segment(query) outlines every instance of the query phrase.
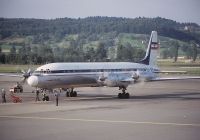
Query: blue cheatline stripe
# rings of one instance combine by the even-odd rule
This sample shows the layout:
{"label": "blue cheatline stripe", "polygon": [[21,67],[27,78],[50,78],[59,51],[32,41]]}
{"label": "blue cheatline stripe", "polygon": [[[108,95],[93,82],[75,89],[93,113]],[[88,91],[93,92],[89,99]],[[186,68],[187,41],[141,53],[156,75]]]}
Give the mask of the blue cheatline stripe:
{"label": "blue cheatline stripe", "polygon": [[[84,73],[99,72],[127,72],[140,70],[138,71],[145,71],[149,69],[147,68],[135,68],[133,69],[84,69],[80,70],[82,69],[78,70],[53,70],[41,71],[37,71],[33,72],[36,74],[39,73],[37,74],[44,73]],[[156,69],[150,69],[148,70],[155,71],[159,71]]]}
{"label": "blue cheatline stripe", "polygon": [[[81,73],[96,72],[114,72],[129,71],[137,71],[137,69],[85,69],[81,70],[56,70],[42,71],[35,71],[35,73],[39,73],[43,72],[43,73],[47,72],[48,73],[80,73],[81,71]],[[138,69],[141,70],[145,70],[143,69]]]}

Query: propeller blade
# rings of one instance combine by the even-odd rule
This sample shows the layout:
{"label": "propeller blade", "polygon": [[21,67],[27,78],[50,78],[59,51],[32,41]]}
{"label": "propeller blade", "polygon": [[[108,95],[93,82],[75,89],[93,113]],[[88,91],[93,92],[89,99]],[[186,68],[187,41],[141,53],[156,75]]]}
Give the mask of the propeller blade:
{"label": "propeller blade", "polygon": [[22,68],[21,71],[22,73],[26,73]]}
{"label": "propeller blade", "polygon": [[139,78],[140,76],[140,73],[138,69],[136,72],[133,72],[132,77],[136,82]]}
{"label": "propeller blade", "polygon": [[26,80],[25,76],[21,82],[20,80],[20,84],[25,84]]}
{"label": "propeller blade", "polygon": [[136,73],[139,77],[140,75],[140,71],[138,70],[137,69]]}
{"label": "propeller blade", "polygon": [[31,73],[31,69],[29,68],[27,72],[28,73],[30,74]]}

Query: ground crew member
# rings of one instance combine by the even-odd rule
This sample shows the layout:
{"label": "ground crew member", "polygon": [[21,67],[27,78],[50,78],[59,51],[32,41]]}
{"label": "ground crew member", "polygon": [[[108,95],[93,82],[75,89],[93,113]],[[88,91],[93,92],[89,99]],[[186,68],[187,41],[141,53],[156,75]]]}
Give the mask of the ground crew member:
{"label": "ground crew member", "polygon": [[56,106],[58,106],[58,102],[59,94],[56,90],[55,92],[56,100]]}
{"label": "ground crew member", "polygon": [[2,103],[6,103],[6,93],[5,89],[2,89],[1,93],[2,95]]}
{"label": "ground crew member", "polygon": [[36,92],[36,100],[34,101],[40,101],[39,96],[39,89],[37,89]]}

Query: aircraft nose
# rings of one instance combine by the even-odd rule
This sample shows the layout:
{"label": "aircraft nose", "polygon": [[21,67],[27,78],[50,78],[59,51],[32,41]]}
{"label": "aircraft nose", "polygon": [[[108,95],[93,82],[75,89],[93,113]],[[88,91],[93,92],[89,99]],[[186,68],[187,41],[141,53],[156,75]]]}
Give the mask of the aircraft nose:
{"label": "aircraft nose", "polygon": [[36,76],[30,76],[27,81],[30,86],[35,87],[38,85],[38,77]]}

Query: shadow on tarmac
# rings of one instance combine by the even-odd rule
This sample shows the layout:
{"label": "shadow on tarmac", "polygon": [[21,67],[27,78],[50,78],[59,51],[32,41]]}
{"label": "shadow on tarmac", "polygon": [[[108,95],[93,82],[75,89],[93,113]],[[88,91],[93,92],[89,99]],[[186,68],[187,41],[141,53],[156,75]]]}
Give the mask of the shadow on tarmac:
{"label": "shadow on tarmac", "polygon": [[[169,94],[162,94],[158,95],[158,94],[153,95],[152,93],[152,95],[136,96],[131,96],[131,99],[171,99],[186,100],[200,100],[200,93],[196,93],[180,92],[175,92],[177,93]],[[191,97],[193,96],[199,96],[197,97]]]}
{"label": "shadow on tarmac", "polygon": [[[84,101],[93,100],[133,100],[138,101],[142,100],[140,101],[149,100],[160,99],[164,100],[162,99],[170,100],[168,99],[177,100],[200,100],[200,92],[196,93],[196,92],[187,93],[189,92],[177,92],[173,93],[169,94],[170,93],[162,94],[157,94],[145,95],[137,96],[131,95],[129,99],[118,99],[118,97],[113,95],[92,95],[92,96],[88,94],[80,94],[79,97],[81,98],[78,98],[74,100],[73,100],[74,98],[71,100],[75,101],[86,100]],[[67,99],[70,100],[70,98]]]}

